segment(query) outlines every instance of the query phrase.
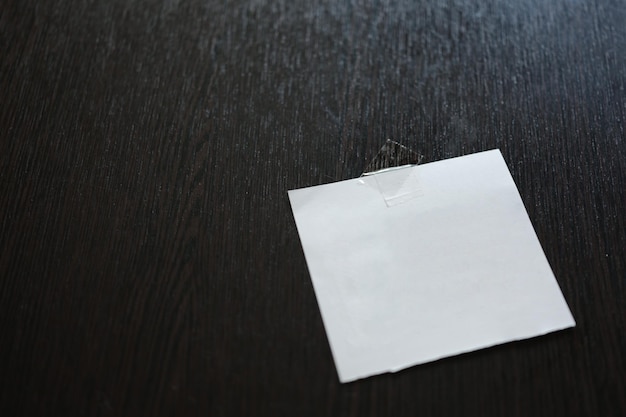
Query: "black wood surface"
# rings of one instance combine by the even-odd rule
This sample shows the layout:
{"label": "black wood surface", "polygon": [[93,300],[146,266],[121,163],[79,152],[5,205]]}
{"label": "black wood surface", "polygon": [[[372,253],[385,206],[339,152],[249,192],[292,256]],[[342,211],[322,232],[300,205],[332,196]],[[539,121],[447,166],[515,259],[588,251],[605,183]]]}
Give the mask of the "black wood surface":
{"label": "black wood surface", "polygon": [[[191,415],[236,416],[626,416],[626,221],[626,4],[621,0],[423,0],[417,1],[187,0],[0,0],[0,416],[112,416]],[[388,137],[422,153],[424,163],[499,147],[514,177],[548,259],[578,324],[575,329],[496,347],[344,385],[339,383],[288,201],[287,189],[358,177]]]}

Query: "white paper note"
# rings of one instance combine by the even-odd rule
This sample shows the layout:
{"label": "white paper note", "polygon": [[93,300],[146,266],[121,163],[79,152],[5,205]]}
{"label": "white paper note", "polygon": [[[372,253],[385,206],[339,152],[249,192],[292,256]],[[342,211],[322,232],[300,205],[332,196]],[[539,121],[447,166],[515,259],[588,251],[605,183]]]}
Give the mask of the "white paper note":
{"label": "white paper note", "polygon": [[340,381],[345,382],[385,372],[392,372],[433,360],[515,340],[523,339],[574,326],[574,321],[540,245],[515,185],[500,152],[494,150],[412,167],[392,170],[356,179],[289,191],[289,197]]}

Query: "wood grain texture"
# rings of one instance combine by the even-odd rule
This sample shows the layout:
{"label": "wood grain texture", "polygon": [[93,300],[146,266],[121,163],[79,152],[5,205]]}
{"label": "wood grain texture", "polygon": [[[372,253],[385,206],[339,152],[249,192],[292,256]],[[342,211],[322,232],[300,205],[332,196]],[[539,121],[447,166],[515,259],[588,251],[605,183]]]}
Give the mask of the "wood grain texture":
{"label": "wood grain texture", "polygon": [[[273,1],[127,0],[0,0],[0,416],[125,416],[148,415],[275,416],[503,416],[626,416],[626,221],[626,6],[622,0]],[[388,137],[418,150],[428,162],[494,148],[502,150],[554,272],[578,324],[576,329],[484,350],[344,385],[339,384],[288,201],[286,190],[359,176]]]}

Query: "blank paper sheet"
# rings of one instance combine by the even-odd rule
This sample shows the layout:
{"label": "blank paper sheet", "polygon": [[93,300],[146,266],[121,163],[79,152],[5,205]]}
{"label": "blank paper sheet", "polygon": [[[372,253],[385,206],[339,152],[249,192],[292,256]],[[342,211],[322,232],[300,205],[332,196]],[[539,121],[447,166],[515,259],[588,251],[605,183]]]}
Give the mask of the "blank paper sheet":
{"label": "blank paper sheet", "polygon": [[574,321],[541,247],[514,182],[499,149],[427,164],[390,170],[351,180],[289,191],[289,197],[310,274],[340,380],[345,382],[385,372],[393,372],[418,364],[498,344],[532,337],[574,326]]}

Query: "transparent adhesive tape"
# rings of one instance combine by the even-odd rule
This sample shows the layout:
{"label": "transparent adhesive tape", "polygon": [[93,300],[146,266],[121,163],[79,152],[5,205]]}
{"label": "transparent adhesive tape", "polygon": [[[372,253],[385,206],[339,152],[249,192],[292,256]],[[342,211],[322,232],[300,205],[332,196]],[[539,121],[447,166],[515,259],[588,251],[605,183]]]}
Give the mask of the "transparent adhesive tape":
{"label": "transparent adhesive tape", "polygon": [[387,206],[391,207],[413,199],[423,194],[416,166],[421,161],[421,156],[407,147],[391,140],[387,140],[379,152],[366,169],[362,176],[373,178],[375,183],[367,181],[370,186],[376,186],[381,194]]}

